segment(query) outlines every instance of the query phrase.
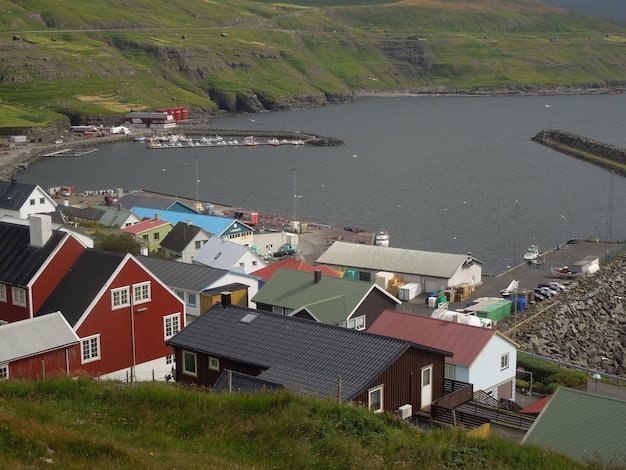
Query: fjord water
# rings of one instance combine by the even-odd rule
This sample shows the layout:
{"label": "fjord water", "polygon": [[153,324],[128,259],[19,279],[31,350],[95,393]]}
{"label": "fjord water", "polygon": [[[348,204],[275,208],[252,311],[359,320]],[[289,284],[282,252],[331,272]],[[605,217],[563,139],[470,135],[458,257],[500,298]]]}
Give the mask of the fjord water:
{"label": "fjord water", "polygon": [[626,147],[626,95],[593,96],[466,97],[416,96],[366,98],[355,103],[300,111],[276,112],[215,119],[208,137],[222,129],[285,130],[315,133],[340,138],[346,144],[338,147],[273,146],[152,150],[139,143],[101,145],[100,151],[77,158],[47,158],[30,165],[27,170],[18,174],[18,180],[43,186],[74,185],[78,191],[109,188],[142,189],[195,198],[206,201],[277,214],[339,226],[356,226],[371,230],[386,226],[391,236],[391,246],[421,250],[460,253],[470,252],[484,263],[484,273],[495,274],[520,263],[527,247],[535,243],[542,249],[551,249],[571,238],[626,240],[626,179],[544,147],[529,140],[541,129],[556,128],[621,147]]}

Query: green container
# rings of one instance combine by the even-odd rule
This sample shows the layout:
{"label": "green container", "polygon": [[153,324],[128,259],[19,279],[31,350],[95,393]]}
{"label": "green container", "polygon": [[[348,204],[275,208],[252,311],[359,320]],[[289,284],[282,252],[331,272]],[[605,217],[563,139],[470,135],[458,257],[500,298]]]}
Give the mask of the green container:
{"label": "green container", "polygon": [[353,269],[349,269],[344,273],[343,278],[345,278],[353,280],[358,280],[358,274],[357,270]]}
{"label": "green container", "polygon": [[487,306],[476,312],[476,316],[483,318],[487,318],[493,321],[497,321],[509,315],[512,311],[513,306],[513,302],[506,300],[501,300]]}

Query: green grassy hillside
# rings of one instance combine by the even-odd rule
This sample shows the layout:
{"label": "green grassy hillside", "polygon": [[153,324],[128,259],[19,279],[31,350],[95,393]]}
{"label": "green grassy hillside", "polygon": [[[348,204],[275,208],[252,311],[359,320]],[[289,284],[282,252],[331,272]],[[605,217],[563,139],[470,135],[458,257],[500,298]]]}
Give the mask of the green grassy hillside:
{"label": "green grassy hillside", "polygon": [[349,100],[359,93],[396,91],[452,93],[471,92],[529,92],[595,88],[623,90],[626,85],[626,29],[583,15],[554,8],[533,0],[410,0],[398,3],[333,1],[282,3],[214,0],[154,1],[93,0],[19,1],[0,0],[0,77],[0,106],[14,109],[27,120],[14,120],[14,112],[0,112],[0,128],[49,125],[56,116],[79,124],[89,120],[114,121],[130,110],[185,105],[193,112],[218,113],[302,108]]}
{"label": "green grassy hillside", "polygon": [[0,467],[15,469],[39,468],[90,469],[374,469],[498,469],[571,470],[584,467],[564,457],[495,438],[473,438],[454,430],[419,431],[392,416],[378,415],[359,407],[297,397],[287,393],[255,395],[220,395],[177,387],[171,384],[155,383],[129,385],[85,379],[75,380],[64,379],[32,383],[13,381],[0,381]]}

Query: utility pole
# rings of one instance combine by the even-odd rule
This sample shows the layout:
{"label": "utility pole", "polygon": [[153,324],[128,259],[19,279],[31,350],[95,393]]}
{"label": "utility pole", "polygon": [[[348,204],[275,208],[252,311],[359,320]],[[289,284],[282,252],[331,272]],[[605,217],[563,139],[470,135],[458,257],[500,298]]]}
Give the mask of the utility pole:
{"label": "utility pole", "polygon": [[292,167],[293,181],[293,219],[294,223],[297,219],[296,218],[296,201],[297,197],[296,188],[296,169]]}

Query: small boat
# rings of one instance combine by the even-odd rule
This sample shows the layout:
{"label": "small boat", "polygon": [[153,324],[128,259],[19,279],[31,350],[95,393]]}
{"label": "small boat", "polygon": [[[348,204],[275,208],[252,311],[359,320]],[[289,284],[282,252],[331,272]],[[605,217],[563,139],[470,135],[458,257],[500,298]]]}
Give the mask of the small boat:
{"label": "small boat", "polygon": [[568,279],[574,279],[579,278],[584,276],[584,272],[575,272],[570,270],[568,266],[561,267],[551,267],[552,274],[556,277]]}
{"label": "small boat", "polygon": [[538,259],[539,255],[539,250],[537,245],[531,245],[528,249],[524,255],[524,260],[525,260],[530,262]]}
{"label": "small boat", "polygon": [[374,243],[375,246],[388,247],[389,243],[390,237],[387,231],[388,230],[380,230],[375,234]]}
{"label": "small boat", "polygon": [[249,136],[244,138],[244,145],[247,146],[257,146],[258,144],[254,139],[254,137],[253,136]]}
{"label": "small boat", "polygon": [[280,140],[274,137],[269,139],[268,139],[267,143],[270,145],[275,146],[279,146],[280,144]]}
{"label": "small boat", "polygon": [[146,140],[145,136],[141,135],[137,136],[134,139],[135,142],[138,142],[142,143],[146,141]]}

